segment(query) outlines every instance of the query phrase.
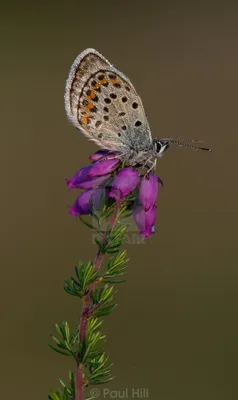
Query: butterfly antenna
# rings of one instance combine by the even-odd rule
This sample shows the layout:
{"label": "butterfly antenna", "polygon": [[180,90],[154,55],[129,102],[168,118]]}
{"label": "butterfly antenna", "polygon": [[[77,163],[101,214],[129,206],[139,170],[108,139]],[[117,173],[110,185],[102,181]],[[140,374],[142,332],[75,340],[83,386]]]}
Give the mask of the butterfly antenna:
{"label": "butterfly antenna", "polygon": [[202,143],[205,141],[203,140],[199,140],[187,138],[180,138],[174,137],[176,138],[172,138],[170,139],[183,142],[198,143]]}
{"label": "butterfly antenna", "polygon": [[199,140],[188,138],[170,137],[172,138],[164,138],[161,140],[166,140],[170,142],[173,141],[183,142],[198,143],[202,143],[205,141],[203,140]]}
{"label": "butterfly antenna", "polygon": [[[186,147],[195,150],[195,151],[200,150],[207,151],[211,152],[213,150],[208,148],[202,147],[198,147],[191,144],[183,143],[182,144],[179,140],[181,139],[169,139],[169,142],[174,144],[180,147]],[[195,143],[200,142],[190,139],[183,139],[190,142]]]}

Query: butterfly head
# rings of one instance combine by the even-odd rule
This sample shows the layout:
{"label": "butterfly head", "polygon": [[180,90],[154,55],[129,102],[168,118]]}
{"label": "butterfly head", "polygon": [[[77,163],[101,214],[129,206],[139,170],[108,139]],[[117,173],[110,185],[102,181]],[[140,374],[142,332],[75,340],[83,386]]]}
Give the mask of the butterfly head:
{"label": "butterfly head", "polygon": [[169,148],[169,142],[168,140],[158,139],[154,139],[153,143],[154,145],[155,156],[159,158],[163,156],[165,151]]}
{"label": "butterfly head", "polygon": [[170,144],[173,144],[180,147],[186,147],[196,151],[199,150],[207,151],[211,152],[213,150],[209,149],[211,148],[199,147],[194,144],[201,142],[203,142],[202,141],[185,138],[164,138],[160,139],[154,139],[153,141],[153,145],[155,157],[161,157],[168,148]]}

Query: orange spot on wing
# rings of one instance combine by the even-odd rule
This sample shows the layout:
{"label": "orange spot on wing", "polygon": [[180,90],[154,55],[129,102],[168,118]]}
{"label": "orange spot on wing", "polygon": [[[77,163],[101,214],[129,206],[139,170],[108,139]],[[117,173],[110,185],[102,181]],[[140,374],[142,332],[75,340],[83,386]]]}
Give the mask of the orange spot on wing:
{"label": "orange spot on wing", "polygon": [[92,116],[90,114],[86,114],[86,116],[85,114],[81,120],[81,123],[85,125],[89,124],[88,123],[88,119]]}
{"label": "orange spot on wing", "polygon": [[88,98],[93,100],[94,99],[96,98],[96,94],[92,91],[88,97]]}
{"label": "orange spot on wing", "polygon": [[97,84],[93,86],[93,85],[91,86],[95,89],[96,89],[100,88],[101,84],[102,83],[95,83]]}
{"label": "orange spot on wing", "polygon": [[88,102],[88,104],[87,105],[82,107],[84,110],[89,111],[93,108],[94,108],[94,104],[92,102]]}
{"label": "orange spot on wing", "polygon": [[108,83],[108,79],[106,77],[100,82],[103,86],[103,84],[107,84]]}
{"label": "orange spot on wing", "polygon": [[111,83],[114,84],[120,84],[121,82],[121,80],[120,79],[116,77],[115,79],[110,79]]}

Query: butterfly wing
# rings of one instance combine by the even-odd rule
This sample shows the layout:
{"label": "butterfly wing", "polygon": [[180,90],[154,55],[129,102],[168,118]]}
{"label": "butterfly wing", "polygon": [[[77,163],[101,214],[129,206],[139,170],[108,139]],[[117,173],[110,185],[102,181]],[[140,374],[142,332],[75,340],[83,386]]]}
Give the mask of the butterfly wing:
{"label": "butterfly wing", "polygon": [[91,49],[87,49],[77,57],[72,66],[66,83],[65,100],[65,108],[69,121],[86,136],[103,148],[116,151],[125,152],[131,149],[138,151],[144,151],[152,144],[152,139],[148,122],[143,106],[142,102],[135,89],[128,78],[114,67],[99,53],[95,50]]}

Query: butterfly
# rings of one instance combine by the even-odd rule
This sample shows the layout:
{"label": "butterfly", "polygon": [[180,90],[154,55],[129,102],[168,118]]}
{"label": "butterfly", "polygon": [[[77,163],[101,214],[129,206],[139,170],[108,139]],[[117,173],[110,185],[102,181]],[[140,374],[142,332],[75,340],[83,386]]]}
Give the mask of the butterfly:
{"label": "butterfly", "polygon": [[69,122],[72,124],[90,140],[94,142],[99,146],[116,154],[129,166],[143,166],[150,170],[154,168],[158,157],[161,157],[168,148],[171,143],[175,144],[182,147],[189,147],[195,150],[211,150],[203,147],[195,147],[192,143],[199,142],[191,139],[169,138],[153,139],[146,114],[141,100],[130,80],[121,72],[114,67],[105,57],[95,50],[89,48],[80,53],[72,65],[66,82],[65,97],[65,109]]}

